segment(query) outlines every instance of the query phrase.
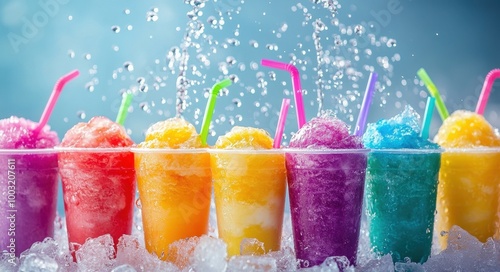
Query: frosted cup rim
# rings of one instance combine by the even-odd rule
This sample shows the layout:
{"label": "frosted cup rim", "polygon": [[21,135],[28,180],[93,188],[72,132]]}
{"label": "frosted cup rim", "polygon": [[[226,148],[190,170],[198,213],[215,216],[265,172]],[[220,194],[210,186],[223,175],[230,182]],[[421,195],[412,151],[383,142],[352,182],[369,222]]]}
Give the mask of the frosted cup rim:
{"label": "frosted cup rim", "polygon": [[367,149],[363,148],[359,149],[319,149],[297,148],[285,148],[283,153],[290,154],[295,154],[316,155],[338,154],[366,154],[370,153],[371,149]]}
{"label": "frosted cup rim", "polygon": [[442,154],[445,150],[441,148],[435,149],[417,149],[403,148],[401,149],[371,149],[370,153],[373,154],[412,154],[416,155],[435,154]]}
{"label": "frosted cup rim", "polygon": [[500,147],[479,147],[475,148],[444,148],[443,151],[444,149],[443,153],[461,153],[476,154],[495,153],[500,153]]}
{"label": "frosted cup rim", "polygon": [[257,154],[259,155],[266,154],[270,155],[275,154],[284,154],[284,153],[283,149],[221,149],[214,148],[210,149],[207,149],[209,154]]}
{"label": "frosted cup rim", "polygon": [[59,152],[54,148],[48,148],[32,149],[34,148],[26,149],[6,149],[0,148],[0,154],[5,155],[35,155],[52,154],[56,154]]}
{"label": "frosted cup rim", "polygon": [[131,148],[129,147],[98,147],[94,148],[76,147],[64,147],[56,146],[54,149],[59,153],[90,153],[122,153],[131,152]]}
{"label": "frosted cup rim", "polygon": [[167,148],[148,148],[134,147],[130,149],[134,154],[201,154],[208,153],[207,148],[184,148],[186,149],[181,148],[177,149]]}

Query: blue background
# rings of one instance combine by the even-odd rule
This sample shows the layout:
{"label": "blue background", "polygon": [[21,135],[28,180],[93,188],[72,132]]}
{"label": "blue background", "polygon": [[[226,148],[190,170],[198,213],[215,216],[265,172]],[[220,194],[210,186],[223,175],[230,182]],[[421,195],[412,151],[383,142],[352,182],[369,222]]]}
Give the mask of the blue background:
{"label": "blue background", "polygon": [[[291,98],[291,83],[287,72],[276,71],[275,77],[267,68],[256,66],[263,57],[289,62],[294,54],[300,61],[305,104],[308,120],[317,114],[316,55],[312,38],[314,20],[321,19],[329,28],[320,33],[322,47],[350,64],[351,71],[356,71],[354,78],[346,76],[347,68],[337,68],[324,64],[324,77],[331,80],[323,85],[325,109],[332,109],[350,125],[354,124],[368,75],[367,68],[377,71],[381,80],[368,118],[369,122],[392,116],[401,111],[403,105],[409,104],[423,114],[427,92],[415,77],[417,69],[424,67],[441,91],[450,112],[459,109],[474,110],[485,75],[500,64],[498,27],[500,4],[495,1],[450,1],[410,0],[342,1],[335,18],[329,11],[310,1],[259,1],[213,0],[206,2],[198,19],[204,24],[206,36],[196,40],[200,48],[189,48],[189,72],[187,77],[196,83],[189,88],[189,106],[183,116],[199,128],[206,100],[203,93],[217,81],[234,74],[239,80],[218,99],[210,143],[234,125],[263,127],[273,135],[282,97]],[[125,124],[135,142],[140,142],[146,129],[153,123],[175,115],[176,81],[179,70],[177,62],[171,72],[166,55],[172,48],[180,46],[189,20],[185,14],[193,8],[182,1],[151,1],[113,0],[106,1],[46,0],[5,0],[0,3],[0,119],[14,115],[38,121],[56,79],[74,69],[80,69],[81,75],[66,86],[49,122],[60,137],[75,124],[101,114],[114,120],[123,90],[135,93],[131,111]],[[497,111],[500,97],[494,88],[484,116],[497,128],[500,122]],[[287,119],[285,143],[297,126],[293,107]],[[341,29],[354,28],[358,25],[365,26],[360,36],[341,33]],[[433,136],[442,122],[436,113],[430,130]],[[139,77],[144,77],[149,92],[140,92]],[[210,26],[209,19],[212,15],[217,20],[224,19],[224,25]],[[157,8],[158,20],[146,20],[152,8]],[[226,67],[228,55],[234,57],[236,64],[227,66],[227,75],[221,67]],[[347,43],[332,50],[336,36]],[[206,67],[197,57],[202,53],[211,64]],[[380,45],[366,43],[372,33]],[[384,69],[379,63],[386,56],[390,65]],[[133,63],[133,72],[124,68],[125,62]],[[356,47],[348,46],[352,38],[359,43]],[[395,46],[387,46],[389,39],[395,39]],[[193,66],[199,71],[199,76],[191,73]],[[112,31],[112,26],[120,26],[119,33]],[[340,70],[345,76],[333,79]],[[238,39],[239,44],[233,45],[229,39]],[[359,49],[358,54],[352,52],[353,47]],[[267,85],[263,87],[259,75]],[[337,18],[341,27],[334,25]]]}

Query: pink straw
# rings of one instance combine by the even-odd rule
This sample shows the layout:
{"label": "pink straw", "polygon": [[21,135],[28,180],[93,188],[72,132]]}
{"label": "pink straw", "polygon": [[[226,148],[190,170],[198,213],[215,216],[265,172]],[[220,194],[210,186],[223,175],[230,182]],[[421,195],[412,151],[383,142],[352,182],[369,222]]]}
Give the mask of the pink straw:
{"label": "pink straw", "polygon": [[290,104],[290,99],[284,98],[282,102],[280,113],[278,121],[275,135],[273,144],[273,148],[278,149],[279,149],[281,145],[281,141],[283,137],[283,134],[286,121],[286,118]]}
{"label": "pink straw", "polygon": [[262,59],[261,64],[264,66],[287,71],[291,74],[293,91],[294,91],[294,95],[296,110],[297,120],[299,130],[306,122],[306,120],[304,108],[302,94],[302,90],[299,71],[294,65],[286,63],[266,59]]}
{"label": "pink straw", "polygon": [[354,133],[355,136],[362,136],[364,133],[366,125],[367,117],[372,100],[374,92],[375,92],[375,85],[377,81],[378,75],[377,73],[373,72],[371,74],[370,72],[368,83],[365,92],[360,111],[356,125]]}
{"label": "pink straw", "polygon": [[79,75],[79,70],[75,70],[65,75],[58,80],[55,85],[52,93],[47,103],[38,125],[33,132],[36,136],[44,128],[48,121],[56,103],[59,96],[62,91],[65,84]]}
{"label": "pink straw", "polygon": [[476,109],[476,113],[480,115],[483,115],[487,103],[490,95],[493,84],[496,79],[500,77],[500,69],[493,69],[487,74],[478,102]]}

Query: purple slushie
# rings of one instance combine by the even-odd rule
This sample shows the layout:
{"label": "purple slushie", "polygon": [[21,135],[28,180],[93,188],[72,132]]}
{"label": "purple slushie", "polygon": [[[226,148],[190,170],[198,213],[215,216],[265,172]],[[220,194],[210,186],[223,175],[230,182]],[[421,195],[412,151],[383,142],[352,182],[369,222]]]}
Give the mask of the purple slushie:
{"label": "purple slushie", "polygon": [[58,173],[57,162],[57,154],[53,148],[59,141],[56,133],[47,126],[38,133],[33,133],[38,124],[23,118],[11,117],[7,119],[0,120],[0,163],[1,167],[0,182],[1,193],[0,200],[0,249],[3,255],[18,256],[35,242],[42,241],[47,237],[53,237],[57,200],[57,177]]}
{"label": "purple slushie", "polygon": [[327,115],[313,119],[304,125],[292,138],[290,144],[291,151],[287,151],[286,160],[292,222],[296,255],[300,262],[301,268],[321,264],[328,256],[346,256],[353,265],[356,261],[356,257],[359,235],[366,165],[366,151],[363,147],[360,137],[350,135],[346,124],[334,117]]}

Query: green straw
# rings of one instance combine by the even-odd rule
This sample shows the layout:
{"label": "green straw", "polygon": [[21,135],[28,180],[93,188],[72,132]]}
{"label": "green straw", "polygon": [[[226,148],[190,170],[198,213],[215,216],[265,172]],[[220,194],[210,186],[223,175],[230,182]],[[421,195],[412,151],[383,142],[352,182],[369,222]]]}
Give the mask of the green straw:
{"label": "green straw", "polygon": [[230,79],[226,79],[219,82],[218,82],[213,86],[208,99],[204,115],[201,129],[200,134],[201,140],[203,145],[207,145],[207,140],[209,128],[212,118],[215,107],[216,100],[220,90],[229,86],[233,83]]}
{"label": "green straw", "polygon": [[426,72],[423,68],[422,68],[418,70],[417,74],[424,83],[426,86],[431,96],[435,98],[436,100],[435,102],[439,113],[443,121],[447,118],[449,117],[449,113],[445,105],[437,88],[432,81]]}
{"label": "green straw", "polygon": [[427,98],[427,102],[423,119],[421,132],[420,134],[421,138],[425,139],[429,139],[429,134],[430,126],[433,114],[435,103],[435,98],[434,98],[430,96]]}
{"label": "green straw", "polygon": [[116,123],[117,123],[123,126],[128,113],[128,110],[130,106],[133,96],[131,93],[125,92],[122,98],[121,106],[120,106],[118,114],[116,118]]}

